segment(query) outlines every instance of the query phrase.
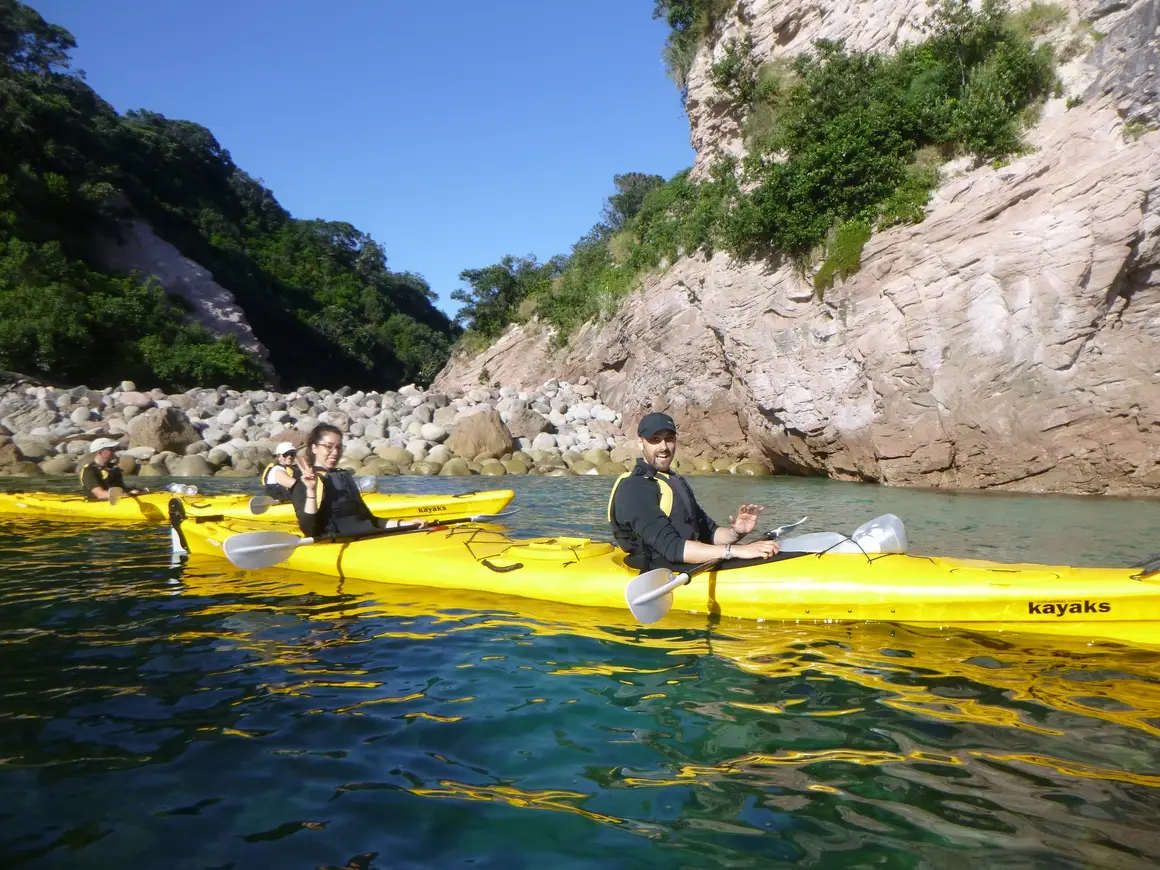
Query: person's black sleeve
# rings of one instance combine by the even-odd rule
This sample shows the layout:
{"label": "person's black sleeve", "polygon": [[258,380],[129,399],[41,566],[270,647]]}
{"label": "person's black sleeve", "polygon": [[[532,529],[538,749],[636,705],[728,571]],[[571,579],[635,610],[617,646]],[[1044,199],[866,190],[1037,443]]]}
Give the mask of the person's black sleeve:
{"label": "person's black sleeve", "polygon": [[617,489],[614,505],[614,515],[618,521],[630,526],[634,534],[638,536],[645,545],[664,560],[672,564],[678,564],[684,561],[684,539],[659,507],[657,484],[642,476],[632,476],[624,480]]}
{"label": "person's black sleeve", "polygon": [[316,537],[322,525],[320,513],[310,514],[305,513],[305,505],[308,488],[304,481],[293,487],[290,492],[293,505],[300,529],[306,537]]}

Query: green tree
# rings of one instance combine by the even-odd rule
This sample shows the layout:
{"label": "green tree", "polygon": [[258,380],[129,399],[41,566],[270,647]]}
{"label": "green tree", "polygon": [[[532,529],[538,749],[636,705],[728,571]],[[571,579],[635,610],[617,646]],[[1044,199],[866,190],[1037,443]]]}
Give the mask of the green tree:
{"label": "green tree", "polygon": [[75,46],[75,39],[66,29],[49,24],[32,8],[15,0],[0,0],[0,58],[7,67],[19,71],[42,74],[58,72],[68,67],[68,54]]}
{"label": "green tree", "polygon": [[468,285],[453,292],[450,298],[463,304],[457,313],[456,320],[474,334],[489,340],[497,337],[512,320],[522,301],[528,297],[544,293],[549,288],[551,280],[559,274],[560,263],[556,259],[540,264],[534,256],[518,257],[507,255],[498,263],[483,268],[463,270],[458,277]]}
{"label": "green tree", "polygon": [[617,191],[607,199],[602,216],[603,222],[610,232],[614,233],[624,229],[628,222],[639,212],[648,193],[662,186],[665,180],[662,176],[635,172],[614,176],[613,181]]}

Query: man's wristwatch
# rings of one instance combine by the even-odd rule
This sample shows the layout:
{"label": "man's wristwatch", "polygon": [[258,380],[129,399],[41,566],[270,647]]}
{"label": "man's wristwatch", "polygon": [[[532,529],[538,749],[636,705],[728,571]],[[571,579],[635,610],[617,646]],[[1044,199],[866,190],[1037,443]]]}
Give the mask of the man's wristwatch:
{"label": "man's wristwatch", "polygon": [[724,554],[723,559],[728,560],[732,559],[732,544],[726,544],[724,548]]}

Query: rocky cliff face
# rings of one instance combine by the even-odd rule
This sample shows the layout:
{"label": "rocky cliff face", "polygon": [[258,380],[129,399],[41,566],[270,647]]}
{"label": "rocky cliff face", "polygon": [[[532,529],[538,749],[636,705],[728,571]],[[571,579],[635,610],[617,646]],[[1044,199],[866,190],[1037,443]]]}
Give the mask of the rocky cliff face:
{"label": "rocky cliff face", "polygon": [[[1160,147],[1157,61],[1159,0],[1072,4],[1073,21],[1093,21],[1105,35],[1095,51],[1062,70],[1070,95],[1084,97],[1080,106],[1052,99],[1028,139],[1034,150],[1007,166],[946,173],[922,224],[878,233],[864,248],[862,271],[817,300],[810,284],[788,263],[686,258],[652,280],[608,323],[588,325],[563,352],[552,352],[548,335],[536,323],[513,329],[483,355],[455,359],[436,381],[440,387],[474,384],[482,367],[505,385],[530,385],[551,377],[593,377],[605,401],[629,419],[647,409],[667,409],[679,419],[686,451],[748,454],[782,470],[917,486],[986,487],[1059,492],[1160,493]],[[886,0],[821,4],[742,0],[694,65],[689,88],[689,117],[700,172],[721,152],[740,153],[738,123],[712,98],[707,76],[713,53],[732,37],[748,34],[757,62],[803,50],[816,37],[845,38],[850,46],[885,50],[917,35],[926,7]]]}

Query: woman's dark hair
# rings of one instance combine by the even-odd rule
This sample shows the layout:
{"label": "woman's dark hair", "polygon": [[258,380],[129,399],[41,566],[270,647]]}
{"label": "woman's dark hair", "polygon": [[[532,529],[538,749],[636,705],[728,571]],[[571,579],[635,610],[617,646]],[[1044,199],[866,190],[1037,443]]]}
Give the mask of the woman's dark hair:
{"label": "woman's dark hair", "polygon": [[340,440],[344,437],[342,431],[336,426],[326,423],[320,423],[313,428],[310,432],[307,439],[306,445],[311,451],[310,460],[313,461],[313,455],[312,448],[318,443],[325,434],[332,433],[338,435]]}

